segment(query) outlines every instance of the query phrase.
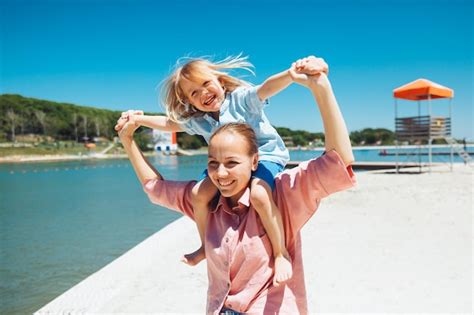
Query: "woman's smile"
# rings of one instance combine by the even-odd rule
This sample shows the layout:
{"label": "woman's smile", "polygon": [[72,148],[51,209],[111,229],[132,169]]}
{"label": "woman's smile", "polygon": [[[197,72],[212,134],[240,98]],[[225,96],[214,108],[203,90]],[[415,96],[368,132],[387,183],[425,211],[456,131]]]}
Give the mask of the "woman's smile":
{"label": "woman's smile", "polygon": [[228,187],[234,183],[236,181],[232,180],[221,180],[219,179],[217,180],[220,186],[223,187]]}

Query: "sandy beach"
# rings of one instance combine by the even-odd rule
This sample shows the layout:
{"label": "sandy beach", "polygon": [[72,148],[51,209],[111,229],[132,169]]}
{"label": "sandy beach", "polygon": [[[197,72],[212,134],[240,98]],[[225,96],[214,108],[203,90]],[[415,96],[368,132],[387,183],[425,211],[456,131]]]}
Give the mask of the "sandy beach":
{"label": "sandy beach", "polygon": [[[310,313],[441,313],[472,314],[472,250],[473,178],[472,167],[456,164],[452,173],[448,166],[434,168],[432,173],[414,174],[389,174],[381,172],[358,173],[358,187],[333,195],[323,201],[319,209],[302,231],[305,274]],[[150,237],[102,269],[93,274],[39,310],[36,314],[127,313],[179,314],[204,314],[207,284],[206,264],[202,263],[196,267],[189,267],[178,261],[182,254],[197,247],[198,239],[195,225],[188,218],[181,218]]]}

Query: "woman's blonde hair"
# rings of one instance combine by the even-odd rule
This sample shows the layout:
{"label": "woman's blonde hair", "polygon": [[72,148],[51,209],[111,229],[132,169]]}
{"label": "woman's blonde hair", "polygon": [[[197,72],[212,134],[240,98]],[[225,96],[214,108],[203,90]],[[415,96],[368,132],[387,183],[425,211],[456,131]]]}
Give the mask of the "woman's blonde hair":
{"label": "woman's blonde hair", "polygon": [[247,61],[248,57],[240,54],[236,56],[230,56],[222,60],[214,62],[204,58],[186,58],[183,64],[183,58],[177,61],[176,68],[170,76],[163,81],[161,91],[161,102],[166,111],[167,116],[174,122],[181,123],[186,121],[195,116],[201,116],[205,113],[197,109],[188,102],[179,82],[184,78],[194,82],[198,82],[204,80],[208,80],[214,77],[221,83],[226,93],[234,91],[238,86],[250,86],[250,83],[232,76],[223,70],[242,69],[248,71],[253,74],[253,65]]}

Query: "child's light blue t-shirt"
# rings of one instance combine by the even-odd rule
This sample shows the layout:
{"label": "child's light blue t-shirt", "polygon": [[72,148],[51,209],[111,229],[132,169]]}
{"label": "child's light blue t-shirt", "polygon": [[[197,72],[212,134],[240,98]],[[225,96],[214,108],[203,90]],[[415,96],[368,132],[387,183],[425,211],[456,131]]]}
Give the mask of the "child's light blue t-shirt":
{"label": "child's light blue t-shirt", "polygon": [[211,135],[219,126],[233,122],[241,122],[249,124],[255,130],[259,148],[259,159],[274,162],[284,166],[289,160],[289,153],[282,139],[277,132],[271,125],[263,110],[266,101],[260,101],[257,92],[257,86],[253,87],[240,87],[227,95],[221,106],[219,120],[219,122],[207,114],[201,117],[192,118],[181,125],[182,129],[188,133],[202,135],[208,143]]}

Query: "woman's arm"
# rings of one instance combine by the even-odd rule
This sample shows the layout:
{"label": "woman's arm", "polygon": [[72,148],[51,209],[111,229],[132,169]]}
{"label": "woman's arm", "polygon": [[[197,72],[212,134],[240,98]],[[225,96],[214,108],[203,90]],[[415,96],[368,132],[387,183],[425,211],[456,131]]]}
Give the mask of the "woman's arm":
{"label": "woman's arm", "polygon": [[[161,175],[144,157],[142,153],[133,139],[133,135],[138,126],[130,122],[126,122],[123,126],[119,133],[120,139],[131,162],[136,174],[151,202],[167,208],[175,210],[194,219],[194,212],[192,202],[192,190],[196,182],[194,181],[171,181],[165,180]],[[117,123],[119,124],[126,118],[120,118]]]}
{"label": "woman's arm", "polygon": [[354,161],[354,157],[350,140],[346,125],[330,83],[326,75],[323,73],[317,78],[312,78],[316,84],[310,88],[320,110],[323,122],[325,135],[325,147],[326,151],[335,150],[339,154],[346,165],[351,165]]}
{"label": "woman's arm", "polygon": [[[123,126],[119,132],[119,137],[125,150],[140,181],[143,186],[147,181],[155,179],[164,179],[161,175],[145,158],[135,142],[133,138],[134,133],[138,126],[131,122],[126,122]],[[119,122],[121,119],[125,119],[120,117]]]}
{"label": "woman's arm", "polygon": [[323,60],[319,58],[311,58],[303,68],[297,70],[294,65],[289,72],[294,81],[307,87],[310,89],[318,105],[322,117],[325,134],[325,147],[326,151],[335,150],[340,156],[346,165],[351,165],[354,161],[351,144],[348,132],[346,127],[345,122],[327,76],[324,72],[313,75],[308,75],[303,73],[312,73],[312,69],[319,68],[320,64]]}

